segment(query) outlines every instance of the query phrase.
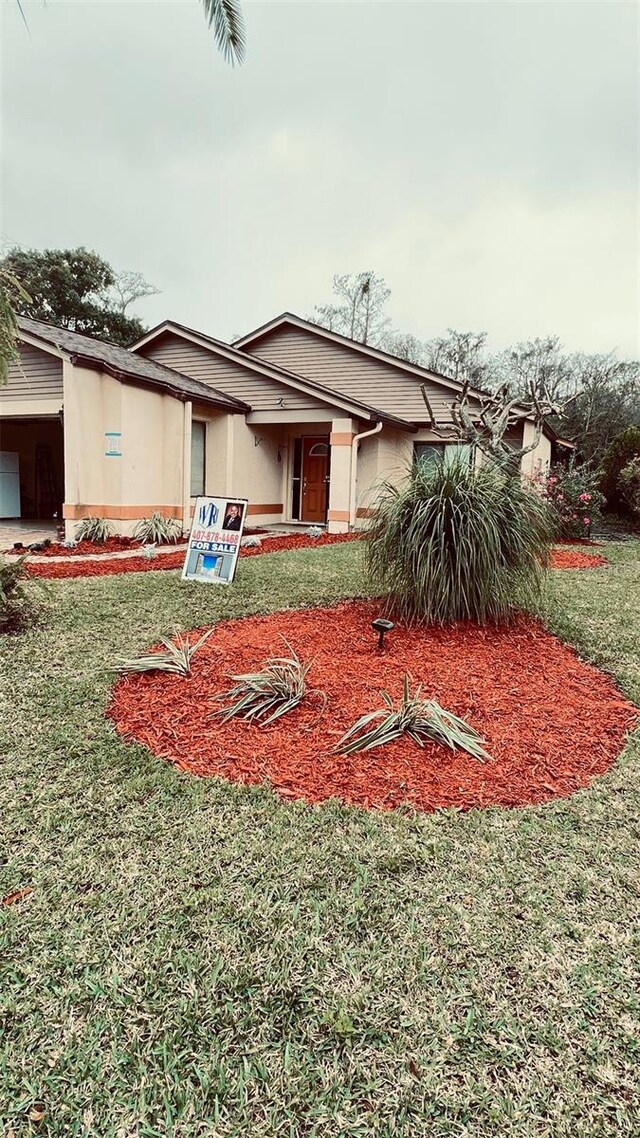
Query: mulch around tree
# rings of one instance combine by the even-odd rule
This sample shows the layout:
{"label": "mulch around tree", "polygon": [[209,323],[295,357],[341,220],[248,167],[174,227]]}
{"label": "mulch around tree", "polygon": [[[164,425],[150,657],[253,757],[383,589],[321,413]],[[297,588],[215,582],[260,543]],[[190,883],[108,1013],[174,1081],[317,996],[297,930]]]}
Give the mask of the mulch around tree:
{"label": "mulch around tree", "polygon": [[[329,608],[292,611],[222,622],[194,658],[189,679],[156,672],[122,676],[115,685],[109,712],[120,735],[146,745],[153,753],[195,776],[218,776],[237,783],[269,783],[283,798],[318,803],[332,797],[366,808],[391,809],[405,802],[420,810],[537,804],[571,794],[611,768],[640,712],[616,689],[612,680],[584,661],[532,618],[521,617],[510,627],[482,628],[470,625],[441,629],[395,627],[379,652],[370,621],[379,613],[374,603],[348,602]],[[404,740],[346,757],[329,751],[361,714],[381,707],[383,689],[398,699],[406,671],[411,673],[413,687],[423,684],[423,695],[465,719],[484,737],[493,761],[482,762],[429,741],[423,748]],[[224,725],[214,713],[221,705],[214,697],[230,688],[230,674],[259,671],[268,655],[284,653],[283,636],[305,662],[313,661],[307,686],[327,694],[326,710],[319,696],[310,694],[301,705],[265,729],[234,718]]]}
{"label": "mulch around tree", "polygon": [[[28,560],[26,567],[29,575],[51,579],[86,577],[182,568],[185,557],[185,549],[159,553],[154,558],[139,554],[113,559],[103,557],[91,557],[80,560],[51,561],[47,562]],[[276,535],[261,538],[261,545],[241,547],[239,557],[249,557],[271,552],[335,544],[359,539],[360,534],[325,534],[317,539],[304,534]]]}
{"label": "mulch around tree", "polygon": [[583,552],[573,545],[566,548],[555,548],[551,551],[550,568],[555,569],[595,569],[609,566],[609,562],[600,554]]}

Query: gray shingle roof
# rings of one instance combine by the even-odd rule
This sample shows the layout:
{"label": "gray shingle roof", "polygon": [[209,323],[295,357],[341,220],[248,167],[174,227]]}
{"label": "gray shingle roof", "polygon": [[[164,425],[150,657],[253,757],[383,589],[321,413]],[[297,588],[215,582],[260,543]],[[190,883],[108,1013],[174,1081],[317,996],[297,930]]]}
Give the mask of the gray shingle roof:
{"label": "gray shingle roof", "polygon": [[79,364],[95,370],[104,370],[118,378],[124,378],[139,385],[164,389],[170,394],[184,401],[188,400],[207,403],[232,412],[250,412],[249,405],[201,382],[132,352],[125,348],[43,322],[19,316],[18,325],[22,331],[69,354]]}

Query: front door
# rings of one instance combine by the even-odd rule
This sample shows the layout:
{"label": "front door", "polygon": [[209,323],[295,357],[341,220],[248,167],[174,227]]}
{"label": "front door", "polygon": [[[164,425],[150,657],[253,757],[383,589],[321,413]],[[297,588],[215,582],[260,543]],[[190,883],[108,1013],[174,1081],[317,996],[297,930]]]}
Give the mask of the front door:
{"label": "front door", "polygon": [[301,520],[306,522],[325,523],[327,518],[327,510],[329,475],[329,436],[311,436],[303,438],[302,465],[302,497]]}

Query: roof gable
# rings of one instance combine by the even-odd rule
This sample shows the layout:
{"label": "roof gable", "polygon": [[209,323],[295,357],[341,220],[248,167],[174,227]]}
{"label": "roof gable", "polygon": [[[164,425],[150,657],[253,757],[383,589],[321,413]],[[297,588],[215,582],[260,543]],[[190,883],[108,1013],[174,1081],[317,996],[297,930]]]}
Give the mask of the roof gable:
{"label": "roof gable", "polygon": [[[134,345],[133,351],[161,360],[170,367],[180,367],[208,382],[214,382],[221,388],[247,400],[255,411],[284,407],[283,398],[291,409],[322,406],[340,410],[344,413],[370,421],[383,420],[399,429],[411,431],[415,429],[411,423],[362,399],[267,360],[263,359],[173,321],[164,321]],[[191,354],[178,350],[176,339],[192,346]]]}
{"label": "roof gable", "polygon": [[287,314],[255,334],[240,341],[243,351],[276,365],[286,367],[317,382],[329,384],[347,396],[365,401],[389,415],[396,415],[415,424],[430,425],[432,420],[444,426],[452,425],[450,406],[462,389],[462,384],[400,360],[387,354],[360,344]]}
{"label": "roof gable", "polygon": [[[252,350],[258,342],[278,328],[289,326],[303,330],[326,341],[336,343],[362,355],[384,362],[423,381],[427,379],[437,382],[451,390],[454,395],[462,389],[462,383],[456,379],[401,359],[381,349],[350,338],[289,312],[284,313],[233,342],[233,346],[245,350]],[[487,394],[477,390],[471,389],[472,394]]]}

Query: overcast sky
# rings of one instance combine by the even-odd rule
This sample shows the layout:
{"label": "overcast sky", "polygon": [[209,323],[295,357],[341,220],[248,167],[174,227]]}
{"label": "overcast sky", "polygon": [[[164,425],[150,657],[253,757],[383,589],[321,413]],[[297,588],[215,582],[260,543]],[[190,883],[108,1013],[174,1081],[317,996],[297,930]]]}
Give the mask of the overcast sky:
{"label": "overcast sky", "polygon": [[249,52],[244,66],[232,70],[217,52],[198,0],[24,3],[30,35],[13,0],[2,0],[2,238],[30,248],[88,246],[118,267],[141,271],[162,293],[139,304],[138,314],[151,325],[168,316],[227,340],[288,309],[303,315],[330,298],[333,273],[375,269],[392,289],[389,312],[398,328],[426,339],[452,328],[488,331],[493,347],[553,332],[570,348],[640,355],[638,192],[638,7],[627,2],[479,2],[246,3]]}

